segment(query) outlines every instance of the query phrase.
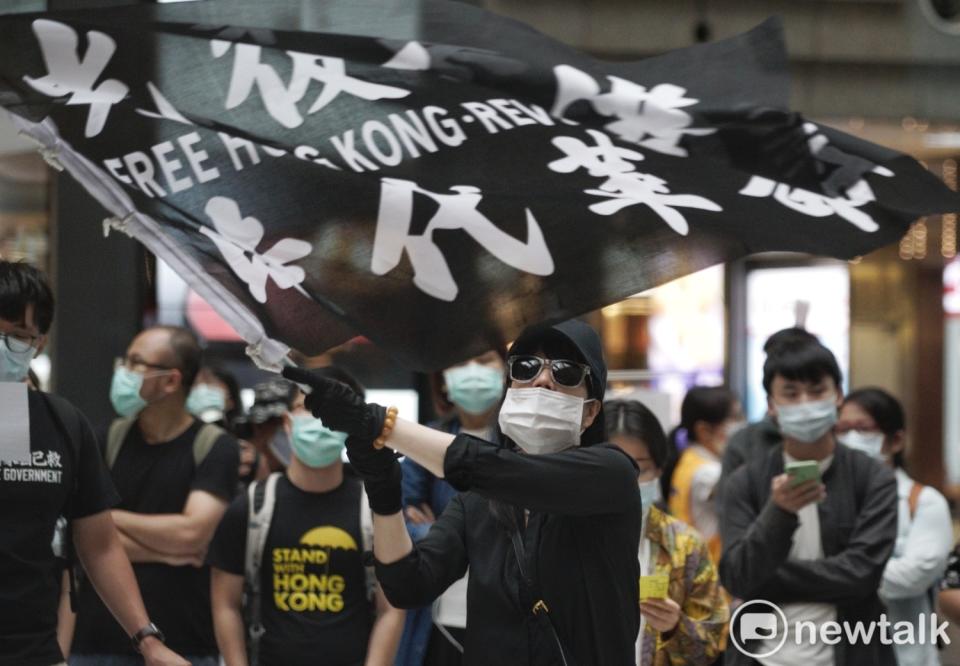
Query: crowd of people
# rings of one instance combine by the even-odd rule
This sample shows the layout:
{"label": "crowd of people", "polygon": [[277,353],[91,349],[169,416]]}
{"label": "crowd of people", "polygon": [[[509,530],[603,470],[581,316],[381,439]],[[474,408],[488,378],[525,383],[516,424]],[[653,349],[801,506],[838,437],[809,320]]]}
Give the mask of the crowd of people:
{"label": "crowd of people", "polygon": [[[28,364],[42,350],[53,319],[53,295],[42,273],[26,265],[0,261],[0,666],[216,666],[554,664],[683,664],[938,665],[936,636],[919,641],[779,641],[813,624],[882,622],[920,632],[936,609],[960,622],[960,551],[952,551],[952,521],[946,498],[909,477],[905,464],[906,422],[901,404],[883,388],[861,388],[844,395],[842,374],[832,352],[802,328],[785,329],[768,339],[762,377],[769,407],[763,420],[748,425],[736,394],[725,387],[693,387],[682,402],[679,425],[669,433],[649,407],[628,396],[609,399],[601,341],[596,332],[580,320],[529,328],[507,349],[494,349],[429,377],[438,420],[425,426],[399,418],[396,409],[365,402],[363,386],[343,368],[287,369],[281,377],[255,386],[253,406],[244,410],[236,378],[205,361],[197,338],[183,327],[155,326],[138,333],[117,361],[108,397],[118,417],[98,432],[66,400],[39,390]],[[738,608],[760,598],[783,612],[774,631],[741,633]]]}

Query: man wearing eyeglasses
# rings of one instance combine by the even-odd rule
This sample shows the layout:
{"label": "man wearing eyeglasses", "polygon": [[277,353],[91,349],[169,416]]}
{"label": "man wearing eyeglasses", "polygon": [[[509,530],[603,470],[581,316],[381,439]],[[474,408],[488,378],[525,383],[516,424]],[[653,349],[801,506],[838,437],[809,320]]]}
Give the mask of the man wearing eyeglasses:
{"label": "man wearing eyeglasses", "polygon": [[[348,456],[363,480],[374,516],[376,571],[388,600],[398,608],[427,606],[470,567],[464,657],[465,665],[514,664],[635,664],[635,641],[639,626],[638,553],[641,519],[636,463],[621,450],[604,443],[602,402],[607,377],[599,335],[584,323],[576,320],[526,330],[511,347],[508,363],[510,384],[498,417],[504,439],[497,445],[463,433],[454,436],[397,418],[393,410],[366,403],[347,387],[293,367],[283,371],[287,378],[313,387],[305,405],[329,427],[347,433]],[[422,541],[412,545],[401,515],[401,472],[394,450],[409,457],[459,490]]]}
{"label": "man wearing eyeglasses", "polygon": [[158,637],[139,633],[151,624],[137,588],[137,583],[108,512],[117,498],[100,457],[91,427],[77,409],[59,397],[27,389],[26,380],[30,361],[44,349],[54,313],[53,295],[42,273],[28,264],[0,261],[0,486],[0,666],[50,666],[64,662],[57,640],[57,610],[61,589],[61,569],[51,544],[57,519],[64,514],[69,520],[72,544],[90,579],[114,616],[106,620],[130,644],[130,637],[138,637],[138,648],[148,666],[187,666],[187,662],[165,647]]}
{"label": "man wearing eyeglasses", "polygon": [[[206,548],[238,484],[239,448],[235,438],[215,426],[199,423],[186,408],[186,400],[201,364],[201,351],[194,334],[181,327],[159,326],[144,330],[133,339],[124,357],[117,361],[110,389],[110,401],[120,417],[112,423],[105,437],[104,457],[121,500],[112,515],[134,569],[152,619],[163,631],[168,645],[185,655],[194,666],[215,666],[218,662],[209,595],[209,568],[202,564]],[[125,637],[107,624],[108,612],[89,585],[81,589],[71,666],[134,666],[138,659]]]}

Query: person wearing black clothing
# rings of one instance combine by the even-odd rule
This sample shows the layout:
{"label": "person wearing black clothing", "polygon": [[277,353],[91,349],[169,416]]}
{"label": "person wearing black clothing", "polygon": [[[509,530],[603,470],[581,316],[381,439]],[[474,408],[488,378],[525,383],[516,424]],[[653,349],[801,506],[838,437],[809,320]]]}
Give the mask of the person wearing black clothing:
{"label": "person wearing black clothing", "polygon": [[[292,449],[290,464],[284,472],[271,475],[275,490],[272,506],[267,501],[269,478],[233,500],[212,539],[207,559],[212,568],[211,591],[217,639],[225,665],[294,666],[392,666],[404,621],[404,612],[391,607],[368,573],[364,561],[364,549],[369,547],[372,528],[360,479],[345,470],[341,456],[346,435],[328,430],[304,408],[302,394],[295,401],[284,427],[289,432]],[[352,376],[333,365],[317,371],[346,383],[359,392],[363,390]],[[254,624],[264,628],[257,644],[248,639]],[[249,530],[254,522],[265,531],[262,543]],[[255,593],[247,567],[257,570],[259,590]],[[250,494],[256,511],[251,522]]]}
{"label": "person wearing black clothing", "polygon": [[[64,658],[57,641],[57,612],[61,591],[62,562],[51,547],[58,519],[64,515],[68,521],[63,537],[73,536],[72,543],[62,543],[68,563],[71,546],[112,614],[105,619],[104,629],[116,627],[126,640],[150,625],[132,570],[108,512],[118,499],[98,452],[95,436],[83,415],[65,399],[27,388],[25,382],[30,360],[42,351],[53,319],[54,305],[52,292],[41,272],[26,264],[0,261],[0,384],[4,397],[0,404],[0,431],[10,436],[15,420],[24,424],[28,442],[19,441],[24,457],[13,460],[8,449],[0,459],[0,666],[49,666],[62,663]],[[140,649],[147,666],[184,666],[188,663],[164,646],[156,635],[141,634]]]}
{"label": "person wearing black clothing", "polygon": [[[200,349],[194,336],[183,328],[157,327],[145,330],[134,339],[117,368],[111,388],[111,400],[116,410],[126,419],[126,435],[120,438],[112,461],[109,432],[105,455],[121,500],[112,515],[139,582],[147,609],[166,634],[168,644],[196,665],[217,664],[217,650],[212,624],[209,593],[209,568],[203,565],[203,555],[216,527],[237,487],[239,458],[237,443],[232,436],[217,430],[208,450],[199,455],[197,446],[201,425],[185,408],[186,395],[199,367]],[[81,586],[71,666],[137,664],[136,655],[125,636],[106,623],[107,611],[88,585]]]}
{"label": "person wearing black clothing", "polygon": [[[833,622],[853,628],[860,621],[864,629],[880,621],[884,608],[877,594],[887,561],[894,548],[897,532],[897,497],[895,475],[881,462],[838,444],[833,431],[840,402],[841,375],[833,354],[822,345],[797,342],[780,346],[769,354],[764,367],[764,385],[784,442],[740,467],[728,480],[719,513],[723,548],[720,564],[721,581],[729,592],[745,601],[764,600],[777,605],[787,626],[778,619],[776,635],[753,640],[750,631],[741,633],[739,621],[732,627],[733,643],[726,652],[725,662],[734,666],[755,663],[750,655],[768,654],[762,664],[804,664],[808,666],[874,666],[895,664],[893,648],[881,640],[879,628],[866,639],[851,641],[841,635],[834,645],[820,635],[810,641],[802,626],[824,627]],[[815,462],[813,476],[801,480],[784,473],[788,463]]]}
{"label": "person wearing black clothing", "polygon": [[[641,517],[636,463],[619,448],[603,443],[602,399],[607,378],[598,334],[581,321],[570,321],[552,326],[527,329],[512,346],[508,363],[511,381],[498,421],[506,438],[500,446],[463,434],[454,436],[396,418],[394,411],[364,402],[344,385],[330,382],[299,369],[286,368],[285,377],[312,386],[306,405],[331,428],[349,433],[347,452],[364,481],[374,515],[376,568],[379,581],[392,605],[412,608],[431,602],[470,567],[464,663],[468,665],[511,664],[635,664],[635,642],[639,626],[638,557]],[[423,540],[413,546],[401,517],[400,468],[392,449],[410,457],[460,490]]]}

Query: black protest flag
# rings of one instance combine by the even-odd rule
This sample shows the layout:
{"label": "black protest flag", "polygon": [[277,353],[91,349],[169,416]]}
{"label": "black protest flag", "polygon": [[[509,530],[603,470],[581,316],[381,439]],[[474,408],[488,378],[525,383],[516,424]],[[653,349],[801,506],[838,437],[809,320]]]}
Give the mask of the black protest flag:
{"label": "black protest flag", "polygon": [[448,0],[337,0],[321,3],[298,0],[210,0],[199,2],[0,17],[0,104],[15,114],[18,124],[104,204],[120,227],[169,263],[253,345],[261,361],[275,363],[289,345],[313,354],[362,333],[414,369],[439,368],[510,339],[526,324],[577,315],[709,265],[759,251],[792,250],[848,259],[898,239],[918,215],[960,209],[960,202],[913,159],[817,125],[790,112],[780,25],[773,21],[737,38],[631,63],[607,63],[590,58],[513,21]]}

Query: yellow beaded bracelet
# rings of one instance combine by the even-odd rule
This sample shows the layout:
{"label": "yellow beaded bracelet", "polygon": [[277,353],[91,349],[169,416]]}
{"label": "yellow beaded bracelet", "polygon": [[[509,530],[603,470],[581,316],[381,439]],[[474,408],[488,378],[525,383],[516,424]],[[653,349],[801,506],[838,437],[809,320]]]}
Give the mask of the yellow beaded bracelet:
{"label": "yellow beaded bracelet", "polygon": [[386,445],[386,441],[392,432],[396,424],[396,420],[398,415],[398,407],[392,406],[387,409],[383,428],[379,436],[374,440],[373,444],[375,449],[382,449]]}

